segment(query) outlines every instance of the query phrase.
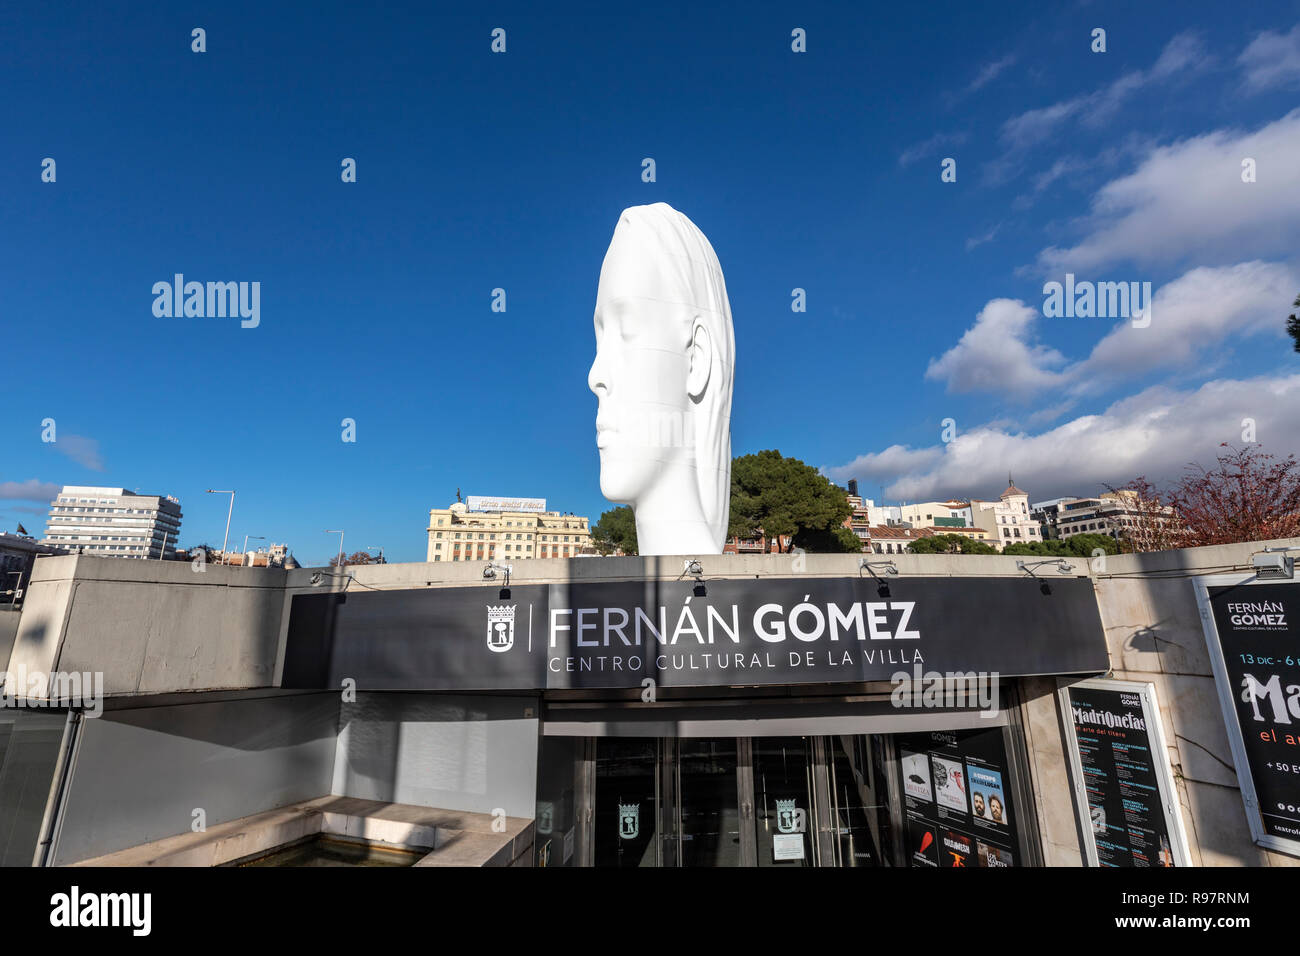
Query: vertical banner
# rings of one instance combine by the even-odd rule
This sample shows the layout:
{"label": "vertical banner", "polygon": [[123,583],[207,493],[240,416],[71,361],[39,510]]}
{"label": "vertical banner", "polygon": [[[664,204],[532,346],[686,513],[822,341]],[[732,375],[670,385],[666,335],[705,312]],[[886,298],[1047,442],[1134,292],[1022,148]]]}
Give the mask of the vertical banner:
{"label": "vertical banner", "polygon": [[1093,678],[1062,688],[1060,695],[1071,732],[1069,739],[1075,782],[1076,805],[1082,822],[1089,865],[1109,867],[1168,867],[1189,865],[1190,861],[1152,684]]}
{"label": "vertical banner", "polygon": [[1219,575],[1198,580],[1197,591],[1206,637],[1246,811],[1255,844],[1300,857],[1300,630],[1295,621],[1300,612],[1300,583],[1261,581],[1254,577]]}

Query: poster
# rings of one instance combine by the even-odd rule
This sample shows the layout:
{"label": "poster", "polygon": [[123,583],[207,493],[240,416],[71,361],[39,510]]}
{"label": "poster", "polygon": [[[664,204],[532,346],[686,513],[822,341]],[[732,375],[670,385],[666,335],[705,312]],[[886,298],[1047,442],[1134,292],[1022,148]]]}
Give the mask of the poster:
{"label": "poster", "polygon": [[1014,866],[1018,842],[1007,787],[1007,762],[1001,727],[977,731],[943,731],[897,735],[909,866],[920,867]]}
{"label": "poster", "polygon": [[1212,576],[1203,580],[1198,590],[1205,630],[1242,793],[1256,844],[1300,856],[1300,627],[1296,623],[1300,610],[1300,582],[1241,582],[1218,587],[1228,576]]}
{"label": "poster", "polygon": [[1149,685],[1094,679],[1065,688],[1064,695],[1068,703],[1079,777],[1087,810],[1084,828],[1090,846],[1090,862],[1107,867],[1166,867],[1175,866],[1174,845],[1176,841],[1168,812],[1168,788],[1163,784],[1165,761],[1163,737],[1152,727],[1151,706],[1143,696]]}
{"label": "poster", "polygon": [[916,754],[901,751],[901,759],[904,791],[908,796],[916,799],[928,801],[932,800],[930,784],[930,762],[927,754]]}
{"label": "poster", "polygon": [[960,811],[965,811],[967,807],[964,770],[961,762],[932,754],[933,781],[937,800],[941,805]]}
{"label": "poster", "polygon": [[923,868],[939,866],[938,845],[933,826],[923,820],[909,817],[906,828],[908,842],[909,866]]}
{"label": "poster", "polygon": [[994,868],[1001,867],[1010,867],[1012,863],[1012,856],[1010,852],[979,840],[977,844],[977,866]]}
{"label": "poster", "polygon": [[1006,826],[1006,816],[1005,809],[1007,801],[1002,789],[1002,776],[1000,771],[987,767],[976,766],[967,768],[971,789],[972,814],[974,818],[1000,826]]}
{"label": "poster", "polygon": [[974,839],[969,835],[949,829],[942,832],[941,867],[964,867],[974,865],[972,861]]}

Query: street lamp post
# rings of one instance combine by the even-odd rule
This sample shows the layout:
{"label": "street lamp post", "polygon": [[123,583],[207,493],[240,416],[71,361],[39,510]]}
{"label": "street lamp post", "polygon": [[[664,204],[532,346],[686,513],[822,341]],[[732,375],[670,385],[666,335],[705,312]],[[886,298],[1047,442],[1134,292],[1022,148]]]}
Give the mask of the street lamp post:
{"label": "street lamp post", "polygon": [[228,542],[229,530],[234,501],[235,491],[231,490],[228,491],[208,489],[206,493],[223,493],[231,495],[226,528],[222,549],[223,563],[228,563],[226,560],[226,550]]}
{"label": "street lamp post", "polygon": [[340,543],[338,555],[338,566],[340,569],[343,565],[343,549],[344,531],[336,529],[325,529],[325,533],[336,533],[340,534]]}
{"label": "street lamp post", "polygon": [[[265,536],[252,536],[246,534],[241,552],[241,567],[247,555],[247,544],[250,539],[257,540],[266,540]],[[249,565],[251,567],[251,561]]]}

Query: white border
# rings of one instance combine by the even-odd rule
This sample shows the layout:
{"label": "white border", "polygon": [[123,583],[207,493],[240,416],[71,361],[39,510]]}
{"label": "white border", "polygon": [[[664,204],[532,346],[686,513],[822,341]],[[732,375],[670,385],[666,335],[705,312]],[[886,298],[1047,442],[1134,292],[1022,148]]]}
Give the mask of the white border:
{"label": "white border", "polygon": [[1168,751],[1154,685],[1150,683],[1103,678],[1091,678],[1060,686],[1058,696],[1067,733],[1067,741],[1073,777],[1076,808],[1083,833],[1088,866],[1100,866],[1087,795],[1085,778],[1069,692],[1073,687],[1136,694],[1140,699],[1151,758],[1175,867],[1191,866],[1191,860],[1168,755]]}
{"label": "white border", "polygon": [[1286,579],[1258,579],[1255,573],[1240,573],[1200,576],[1193,579],[1197,602],[1237,776],[1253,841],[1255,845],[1300,857],[1300,840],[1275,836],[1266,832],[1244,744],[1243,732],[1239,721],[1232,689],[1229,685],[1221,641],[1213,615],[1208,592],[1209,587],[1247,586],[1296,583]]}

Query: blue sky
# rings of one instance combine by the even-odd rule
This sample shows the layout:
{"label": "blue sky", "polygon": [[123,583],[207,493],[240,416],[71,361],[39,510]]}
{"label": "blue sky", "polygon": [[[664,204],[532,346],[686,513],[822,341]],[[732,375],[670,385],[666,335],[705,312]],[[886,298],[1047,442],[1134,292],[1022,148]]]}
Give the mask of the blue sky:
{"label": "blue sky", "polygon": [[[853,12],[830,5],[643,5],[618,15],[598,5],[498,5],[481,14],[450,5],[252,4],[11,5],[0,14],[0,193],[6,411],[0,431],[0,525],[40,529],[51,485],[104,484],[179,496],[184,509],[182,544],[221,541],[226,504],[204,488],[238,489],[231,533],[288,542],[303,563],[323,562],[338,544],[323,528],[346,528],[348,549],[382,545],[392,560],[423,560],[427,512],[457,492],[546,497],[551,508],[597,516],[603,510],[587,371],[595,351],[591,318],[601,260],[621,208],[664,200],[687,214],[710,238],[725,271],[738,344],[732,451],[778,448],[891,501],[952,494],[997,495],[1009,470],[1036,501],[1145,475],[1166,480],[1252,426],[1268,452],[1300,449],[1300,364],[1282,330],[1300,274],[1300,3],[1096,3],[1039,6],[944,4]],[[1082,279],[1151,282],[1156,296],[1150,329],[1111,319],[1044,317],[1042,284],[1069,271]],[[236,319],[155,318],[151,287],[179,272],[194,280],[261,282],[261,325],[243,330]],[[357,159],[357,183],[340,182],[342,158]],[[191,28],[206,29],[207,52],[191,52]],[[506,53],[490,52],[492,28],[506,29]],[[807,290],[807,313],[790,311],[793,288]],[[943,158],[957,160],[957,182],[940,182]],[[807,30],[807,53],[791,52],[793,28]],[[657,182],[641,182],[642,158],[655,158]],[[355,419],[357,442],[341,442],[341,419]],[[56,420],[58,442],[40,441],[44,418]],[[1090,51],[1093,28],[1106,29],[1106,52]],[[1244,157],[1256,159],[1256,182],[1240,181]],[[43,158],[56,159],[56,182],[41,182]],[[507,312],[490,311],[496,287],[506,289]]]}

